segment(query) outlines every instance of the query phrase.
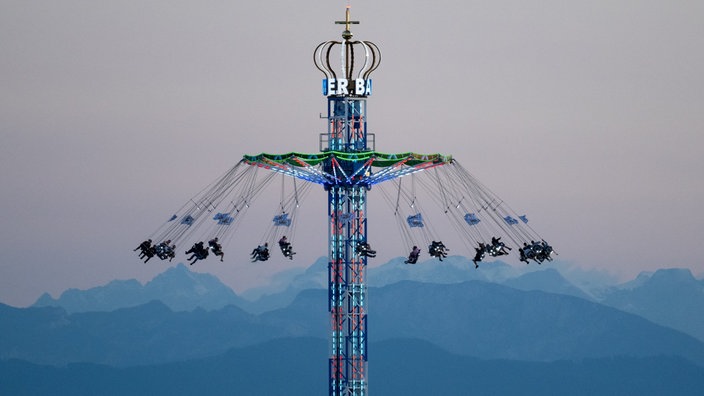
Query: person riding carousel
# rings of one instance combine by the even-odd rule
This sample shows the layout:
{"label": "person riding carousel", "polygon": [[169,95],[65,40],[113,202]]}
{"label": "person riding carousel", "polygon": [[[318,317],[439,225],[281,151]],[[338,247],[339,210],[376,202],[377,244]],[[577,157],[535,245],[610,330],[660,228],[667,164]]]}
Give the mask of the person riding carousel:
{"label": "person riding carousel", "polygon": [[360,241],[357,245],[355,250],[357,254],[361,255],[361,256],[373,258],[376,257],[376,251],[372,249],[371,248],[369,243],[365,241]]}
{"label": "person riding carousel", "polygon": [[175,256],[175,245],[170,245],[172,240],[166,240],[155,246],[155,252],[157,256],[162,260],[170,259],[170,262]]}
{"label": "person riding carousel", "polygon": [[205,242],[201,241],[194,244],[189,250],[184,253],[189,254],[193,254],[187,259],[192,261],[188,264],[192,265],[199,260],[204,260],[209,254],[209,250],[204,247],[204,243]]}
{"label": "person riding carousel", "polygon": [[268,242],[265,242],[264,245],[260,245],[252,251],[251,256],[252,262],[261,261],[267,261],[269,258]]}
{"label": "person riding carousel", "polygon": [[527,264],[529,264],[529,258],[532,258],[533,252],[532,254],[531,246],[524,242],[522,247],[519,249],[519,253],[520,257],[519,260],[526,263]]}
{"label": "person riding carousel", "polygon": [[437,257],[441,262],[443,258],[447,257],[447,250],[448,250],[445,246],[441,241],[432,241],[431,245],[429,245],[428,251],[429,255],[433,257]]}
{"label": "person riding carousel", "polygon": [[545,260],[549,261],[553,261],[552,260],[551,254],[555,252],[554,251],[552,247],[544,240],[543,239],[541,243],[542,251],[542,256]]}
{"label": "person riding carousel", "polygon": [[140,244],[137,248],[133,249],[133,251],[141,250],[139,256],[140,259],[144,260],[145,264],[150,259],[156,254],[155,246],[152,246],[152,239],[147,239]]}
{"label": "person riding carousel", "polygon": [[501,237],[492,237],[491,241],[493,245],[487,247],[487,252],[493,257],[503,255],[507,255],[510,253],[505,249],[512,250],[511,248],[507,246],[501,241]]}
{"label": "person riding carousel", "polygon": [[553,253],[553,249],[546,241],[542,240],[541,242],[536,242],[532,241],[531,249],[533,252],[533,259],[539,263],[537,264],[542,264],[542,262],[546,260],[548,261],[552,261],[551,254]]}
{"label": "person riding carousel", "polygon": [[421,252],[421,251],[417,246],[413,246],[412,250],[409,255],[408,259],[403,262],[406,264],[416,264],[418,259]]}
{"label": "person riding carousel", "polygon": [[278,242],[278,243],[283,255],[288,258],[292,260],[293,259],[293,255],[297,253],[293,252],[292,247],[290,242],[288,242],[287,237],[284,235]]}
{"label": "person riding carousel", "polygon": [[142,253],[150,248],[152,244],[152,240],[150,239],[146,239],[148,240],[143,241],[139,246],[132,250],[134,251],[141,250]]}
{"label": "person riding carousel", "polygon": [[208,241],[209,248],[211,249],[214,255],[219,256],[220,256],[220,261],[223,262],[224,257],[224,253],[222,249],[222,245],[217,241],[220,240],[216,237]]}
{"label": "person riding carousel", "polygon": [[487,246],[483,243],[480,242],[478,247],[474,249],[476,252],[474,257],[472,261],[474,262],[475,268],[479,268],[478,262],[480,262],[483,260],[486,250]]}
{"label": "person riding carousel", "polygon": [[173,244],[169,247],[167,247],[166,251],[166,255],[169,259],[169,263],[170,262],[175,258],[176,254],[175,252],[176,246],[177,245]]}

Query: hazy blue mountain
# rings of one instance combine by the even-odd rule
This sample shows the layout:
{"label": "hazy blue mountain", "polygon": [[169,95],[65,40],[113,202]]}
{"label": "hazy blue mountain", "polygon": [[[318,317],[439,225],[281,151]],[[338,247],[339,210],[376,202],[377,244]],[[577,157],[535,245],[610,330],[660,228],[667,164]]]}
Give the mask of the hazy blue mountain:
{"label": "hazy blue mountain", "polygon": [[[306,269],[293,269],[274,276],[269,284],[246,291],[242,298],[212,275],[192,272],[183,263],[170,268],[143,286],[136,280],[116,280],[105,285],[86,290],[68,289],[57,300],[46,294],[42,295],[33,306],[61,306],[69,312],[107,311],[140,305],[158,299],[174,311],[191,310],[197,307],[212,310],[232,304],[256,314],[284,307],[291,303],[299,292],[309,289],[327,289],[328,262],[326,257],[322,257]],[[542,276],[543,267],[533,266],[511,266],[499,260],[482,263],[480,269],[475,269],[473,264],[465,256],[451,256],[441,262],[436,259],[428,259],[415,265],[406,265],[400,257],[379,266],[368,268],[368,285],[379,287],[406,280],[440,284],[459,283],[471,280],[481,280],[495,282],[504,282],[520,289],[555,292],[589,298],[573,285],[566,285],[567,281],[554,273]],[[508,281],[521,278],[513,282]]]}
{"label": "hazy blue mountain", "polygon": [[610,289],[621,289],[628,290],[636,288],[641,286],[647,282],[655,272],[645,271],[639,273],[636,278],[632,280],[615,286]]}
{"label": "hazy blue mountain", "polygon": [[143,296],[143,285],[134,279],[129,280],[115,280],[103,286],[100,286],[86,290],[73,289],[69,289],[63,292],[59,298],[55,299],[47,293],[43,294],[34,304],[33,307],[56,306],[60,306],[70,312],[97,311],[109,311],[119,308],[139,305],[145,303]]}
{"label": "hazy blue mountain", "polygon": [[655,324],[638,316],[630,314],[596,303],[574,297],[537,291],[526,292],[491,283],[471,281],[466,283],[441,285],[411,282],[402,282],[379,289],[370,290],[369,300],[373,307],[369,312],[369,332],[377,340],[400,338],[415,338],[428,340],[445,349],[456,353],[486,358],[498,358],[545,361],[562,359],[595,358],[611,356],[645,356],[678,355],[704,365],[704,343],[686,334]]}
{"label": "hazy blue mountain", "polygon": [[656,323],[668,326],[690,334],[704,341],[704,281],[695,279],[689,269],[661,269],[651,275],[646,274],[637,278],[638,282],[632,282],[625,285],[621,288],[614,288],[602,298],[601,303],[639,315]]}
{"label": "hazy blue mountain", "polygon": [[306,268],[292,268],[272,275],[268,284],[255,287],[244,291],[241,296],[251,301],[258,300],[264,296],[276,294],[284,292],[290,289],[294,289],[298,291],[308,289],[323,288],[327,288],[327,267],[328,261],[327,257],[319,257],[313,264]]}
{"label": "hazy blue mountain", "polygon": [[[379,287],[388,285],[402,281],[411,281],[443,284],[454,283],[458,283],[470,280],[488,280],[484,272],[475,270],[474,265],[466,258],[462,256],[450,256],[441,261],[434,259],[428,258],[424,260],[420,260],[416,265],[404,264],[405,258],[399,257],[379,266],[369,268],[368,273],[368,285],[374,287]],[[485,267],[489,267],[488,263]]]}
{"label": "hazy blue mountain", "polygon": [[[479,268],[475,269],[474,265],[468,257],[462,256],[450,256],[442,262],[436,259],[426,259],[415,265],[407,265],[402,262],[406,259],[399,257],[377,267],[370,267],[368,273],[368,281],[370,286],[379,287],[406,280],[422,282],[447,284],[464,282],[472,280],[480,280],[498,283],[504,283],[509,280],[548,270],[556,271],[560,274],[559,278],[553,274],[539,282],[540,276],[528,277],[516,284],[528,286],[527,282],[532,283],[532,289],[554,292],[591,298],[592,290],[599,290],[616,284],[615,280],[603,272],[594,270],[583,270],[569,263],[554,261],[540,265],[508,264],[500,259],[491,259],[479,263]],[[556,283],[548,281],[552,278]]]}
{"label": "hazy blue mountain", "polygon": [[[477,270],[471,261],[463,256],[450,256],[441,262],[436,259],[425,259],[414,265],[404,264],[405,258],[398,257],[376,267],[369,267],[367,275],[368,286],[380,287],[403,281],[412,281],[428,283],[445,284],[459,283],[474,280],[503,283],[522,290],[539,290],[591,299],[589,295],[563,277],[556,269],[537,266],[512,266],[500,260],[481,263]],[[254,301],[245,302],[240,306],[250,312],[259,313],[285,306],[290,303],[298,292],[308,289],[327,289],[327,258],[322,257],[303,272],[288,272],[283,276],[289,283],[285,288],[281,279],[276,278],[272,285],[254,289],[244,293],[247,298]]]}
{"label": "hazy blue mountain", "polygon": [[259,318],[233,306],[211,311],[199,310],[174,312],[158,300],[143,305],[106,312],[87,312],[70,314],[58,307],[48,307],[19,309],[0,304],[0,359],[18,358],[34,362],[59,365],[75,362],[92,362],[120,366],[169,362],[216,355],[230,348],[256,344],[273,339],[287,336],[285,327],[266,323]]}
{"label": "hazy blue mountain", "polygon": [[190,310],[199,307],[207,310],[220,308],[230,305],[240,305],[244,300],[237,296],[232,289],[221,282],[216,276],[205,273],[192,272],[183,264],[178,264],[153,279],[144,286],[146,301],[159,300],[175,311]]}
{"label": "hazy blue mountain", "polygon": [[322,257],[305,270],[297,270],[287,271],[283,274],[274,277],[273,282],[269,285],[252,289],[242,294],[248,299],[240,304],[241,307],[249,312],[256,313],[260,313],[286,307],[292,302],[301,291],[312,289],[327,289],[328,285],[328,258]]}
{"label": "hazy blue mountain", "polygon": [[[367,279],[370,286],[379,287],[405,280],[434,283],[457,283],[469,280],[488,280],[484,272],[474,271],[474,266],[466,258],[459,256],[451,256],[441,262],[436,259],[429,259],[422,261],[415,265],[407,265],[403,263],[404,258],[399,257],[379,266],[368,268]],[[275,277],[270,285],[256,288],[242,294],[250,300],[241,306],[249,312],[259,313],[284,307],[291,303],[299,292],[309,289],[328,289],[328,261],[327,257],[321,257],[312,265],[302,272],[298,271],[288,271],[280,277]],[[499,263],[498,266],[512,268],[504,263]],[[470,264],[473,271],[468,271]]]}
{"label": "hazy blue mountain", "polygon": [[[373,341],[401,338],[423,339],[454,353],[478,357],[541,361],[622,356],[680,356],[704,366],[704,343],[677,331],[663,327],[632,314],[574,297],[537,291],[526,292],[500,285],[477,281],[454,284],[434,284],[404,281],[380,288],[371,288],[367,296],[372,308],[368,312],[369,334]],[[19,309],[0,304],[0,359],[19,358],[37,363],[58,364],[89,362],[123,366],[171,362],[217,355],[231,348],[253,345],[274,339],[294,336],[327,339],[329,326],[326,289],[302,291],[288,307],[254,316],[234,306],[212,311],[199,310],[174,312],[160,302],[106,312],[67,313],[64,309],[51,307]]]}
{"label": "hazy blue mountain", "polygon": [[327,290],[319,289],[310,289],[299,293],[294,300],[288,307],[263,313],[258,316],[259,320],[272,326],[283,329],[287,336],[304,337],[314,337],[327,339],[330,325],[330,318],[328,310],[328,294]]}
{"label": "hazy blue mountain", "polygon": [[[572,262],[558,260],[536,267],[548,268],[556,269],[561,275],[571,283],[597,300],[604,290],[619,284],[622,281],[614,275],[603,270],[591,268],[584,268]],[[536,266],[528,265],[524,267],[532,267],[535,269]]]}
{"label": "hazy blue mountain", "polygon": [[[704,369],[680,358],[668,357],[584,359],[576,361],[535,362],[498,360],[483,360],[449,353],[427,342],[416,340],[390,340],[371,344],[372,355],[369,365],[369,387],[374,394],[414,396],[429,395],[621,395],[700,395],[704,385]],[[65,367],[41,366],[17,360],[0,361],[0,394],[15,395],[117,395],[174,396],[189,395],[281,395],[298,396],[327,395],[328,361],[327,341],[321,339],[305,338],[285,338],[250,347],[234,349],[215,357],[161,365],[120,368],[91,364],[72,364]]]}
{"label": "hazy blue mountain", "polygon": [[593,298],[583,291],[566,280],[556,269],[549,268],[544,270],[529,272],[517,277],[505,280],[502,284],[516,289],[528,291],[537,290],[559,294],[569,295],[589,300]]}
{"label": "hazy blue mountain", "polygon": [[[472,280],[480,280],[501,283],[522,290],[540,290],[553,293],[564,294],[592,300],[592,296],[564,278],[557,269],[544,266],[513,266],[499,260],[482,263],[477,270],[468,258],[461,256],[450,256],[441,262],[436,259],[427,259],[415,265],[407,265],[403,263],[405,258],[397,257],[379,266],[369,267],[367,277],[368,285],[372,287],[381,287],[406,280],[429,283],[444,284],[460,283]],[[281,276],[291,283],[283,288],[283,279],[275,279],[272,285],[254,289],[242,294],[252,301],[243,302],[240,306],[249,312],[259,313],[283,307],[290,303],[298,292],[307,289],[327,289],[327,258],[322,257],[304,271],[290,271]]]}
{"label": "hazy blue mountain", "polygon": [[57,300],[46,294],[42,295],[33,306],[37,307],[48,306],[60,306],[70,313],[94,311],[111,311],[116,309],[136,306],[154,300],[160,300],[174,311],[189,311],[198,307],[206,309],[218,309],[228,305],[245,305],[244,300],[236,295],[232,289],[220,282],[218,278],[210,274],[192,272],[185,265],[180,263],[160,274],[143,286],[137,280],[116,280],[105,285],[86,290],[70,289],[61,294]]}

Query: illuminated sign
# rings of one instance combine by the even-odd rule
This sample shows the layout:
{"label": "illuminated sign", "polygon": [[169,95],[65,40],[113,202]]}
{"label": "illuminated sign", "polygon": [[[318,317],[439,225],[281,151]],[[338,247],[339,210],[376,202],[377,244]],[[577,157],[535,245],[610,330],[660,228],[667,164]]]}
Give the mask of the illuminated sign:
{"label": "illuminated sign", "polygon": [[368,96],[372,93],[372,79],[357,79],[353,80],[343,79],[323,79],[322,84],[322,91],[324,96],[339,95],[345,95]]}

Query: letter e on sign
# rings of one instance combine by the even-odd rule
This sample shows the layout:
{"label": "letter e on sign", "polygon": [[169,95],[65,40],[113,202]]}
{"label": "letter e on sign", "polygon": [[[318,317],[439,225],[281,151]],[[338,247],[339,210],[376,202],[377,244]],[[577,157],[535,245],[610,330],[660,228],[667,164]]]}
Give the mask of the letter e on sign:
{"label": "letter e on sign", "polygon": [[347,90],[348,84],[348,80],[344,79],[341,79],[337,81],[337,87],[336,94],[341,95],[347,95],[348,93],[348,88]]}
{"label": "letter e on sign", "polygon": [[328,87],[327,95],[331,95],[336,93],[337,86],[337,82],[335,78],[329,80]]}

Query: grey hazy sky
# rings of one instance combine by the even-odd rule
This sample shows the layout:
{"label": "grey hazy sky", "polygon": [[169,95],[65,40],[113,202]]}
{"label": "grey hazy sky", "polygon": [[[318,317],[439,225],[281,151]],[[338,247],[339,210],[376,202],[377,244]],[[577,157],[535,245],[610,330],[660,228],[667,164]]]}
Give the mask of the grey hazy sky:
{"label": "grey hazy sky", "polygon": [[[154,260],[145,266],[130,250],[187,200],[246,153],[316,151],[326,99],[320,93],[321,74],[312,66],[312,51],[319,42],[339,37],[344,0],[264,1],[96,1],[1,0],[0,13],[0,301],[19,306],[31,304],[44,290],[56,295],[69,287],[88,288],[117,278],[148,280],[170,264]],[[352,1],[355,37],[376,42],[383,52],[383,63],[374,76],[374,94],[369,101],[369,125],[380,151],[448,152],[518,211],[528,213],[536,230],[556,247],[562,261],[588,269],[608,270],[624,278],[655,268],[687,267],[702,275],[704,172],[704,1],[495,1],[445,0],[433,1]],[[224,264],[209,260],[195,269],[215,274],[239,291],[265,281],[271,274],[291,266],[306,266],[325,253],[325,221],[323,190],[310,193],[311,223],[300,235],[297,260],[251,265],[245,259],[252,242],[245,236],[238,256],[233,251]],[[375,265],[404,252],[381,246]],[[382,224],[370,228],[371,239],[388,229]]]}

